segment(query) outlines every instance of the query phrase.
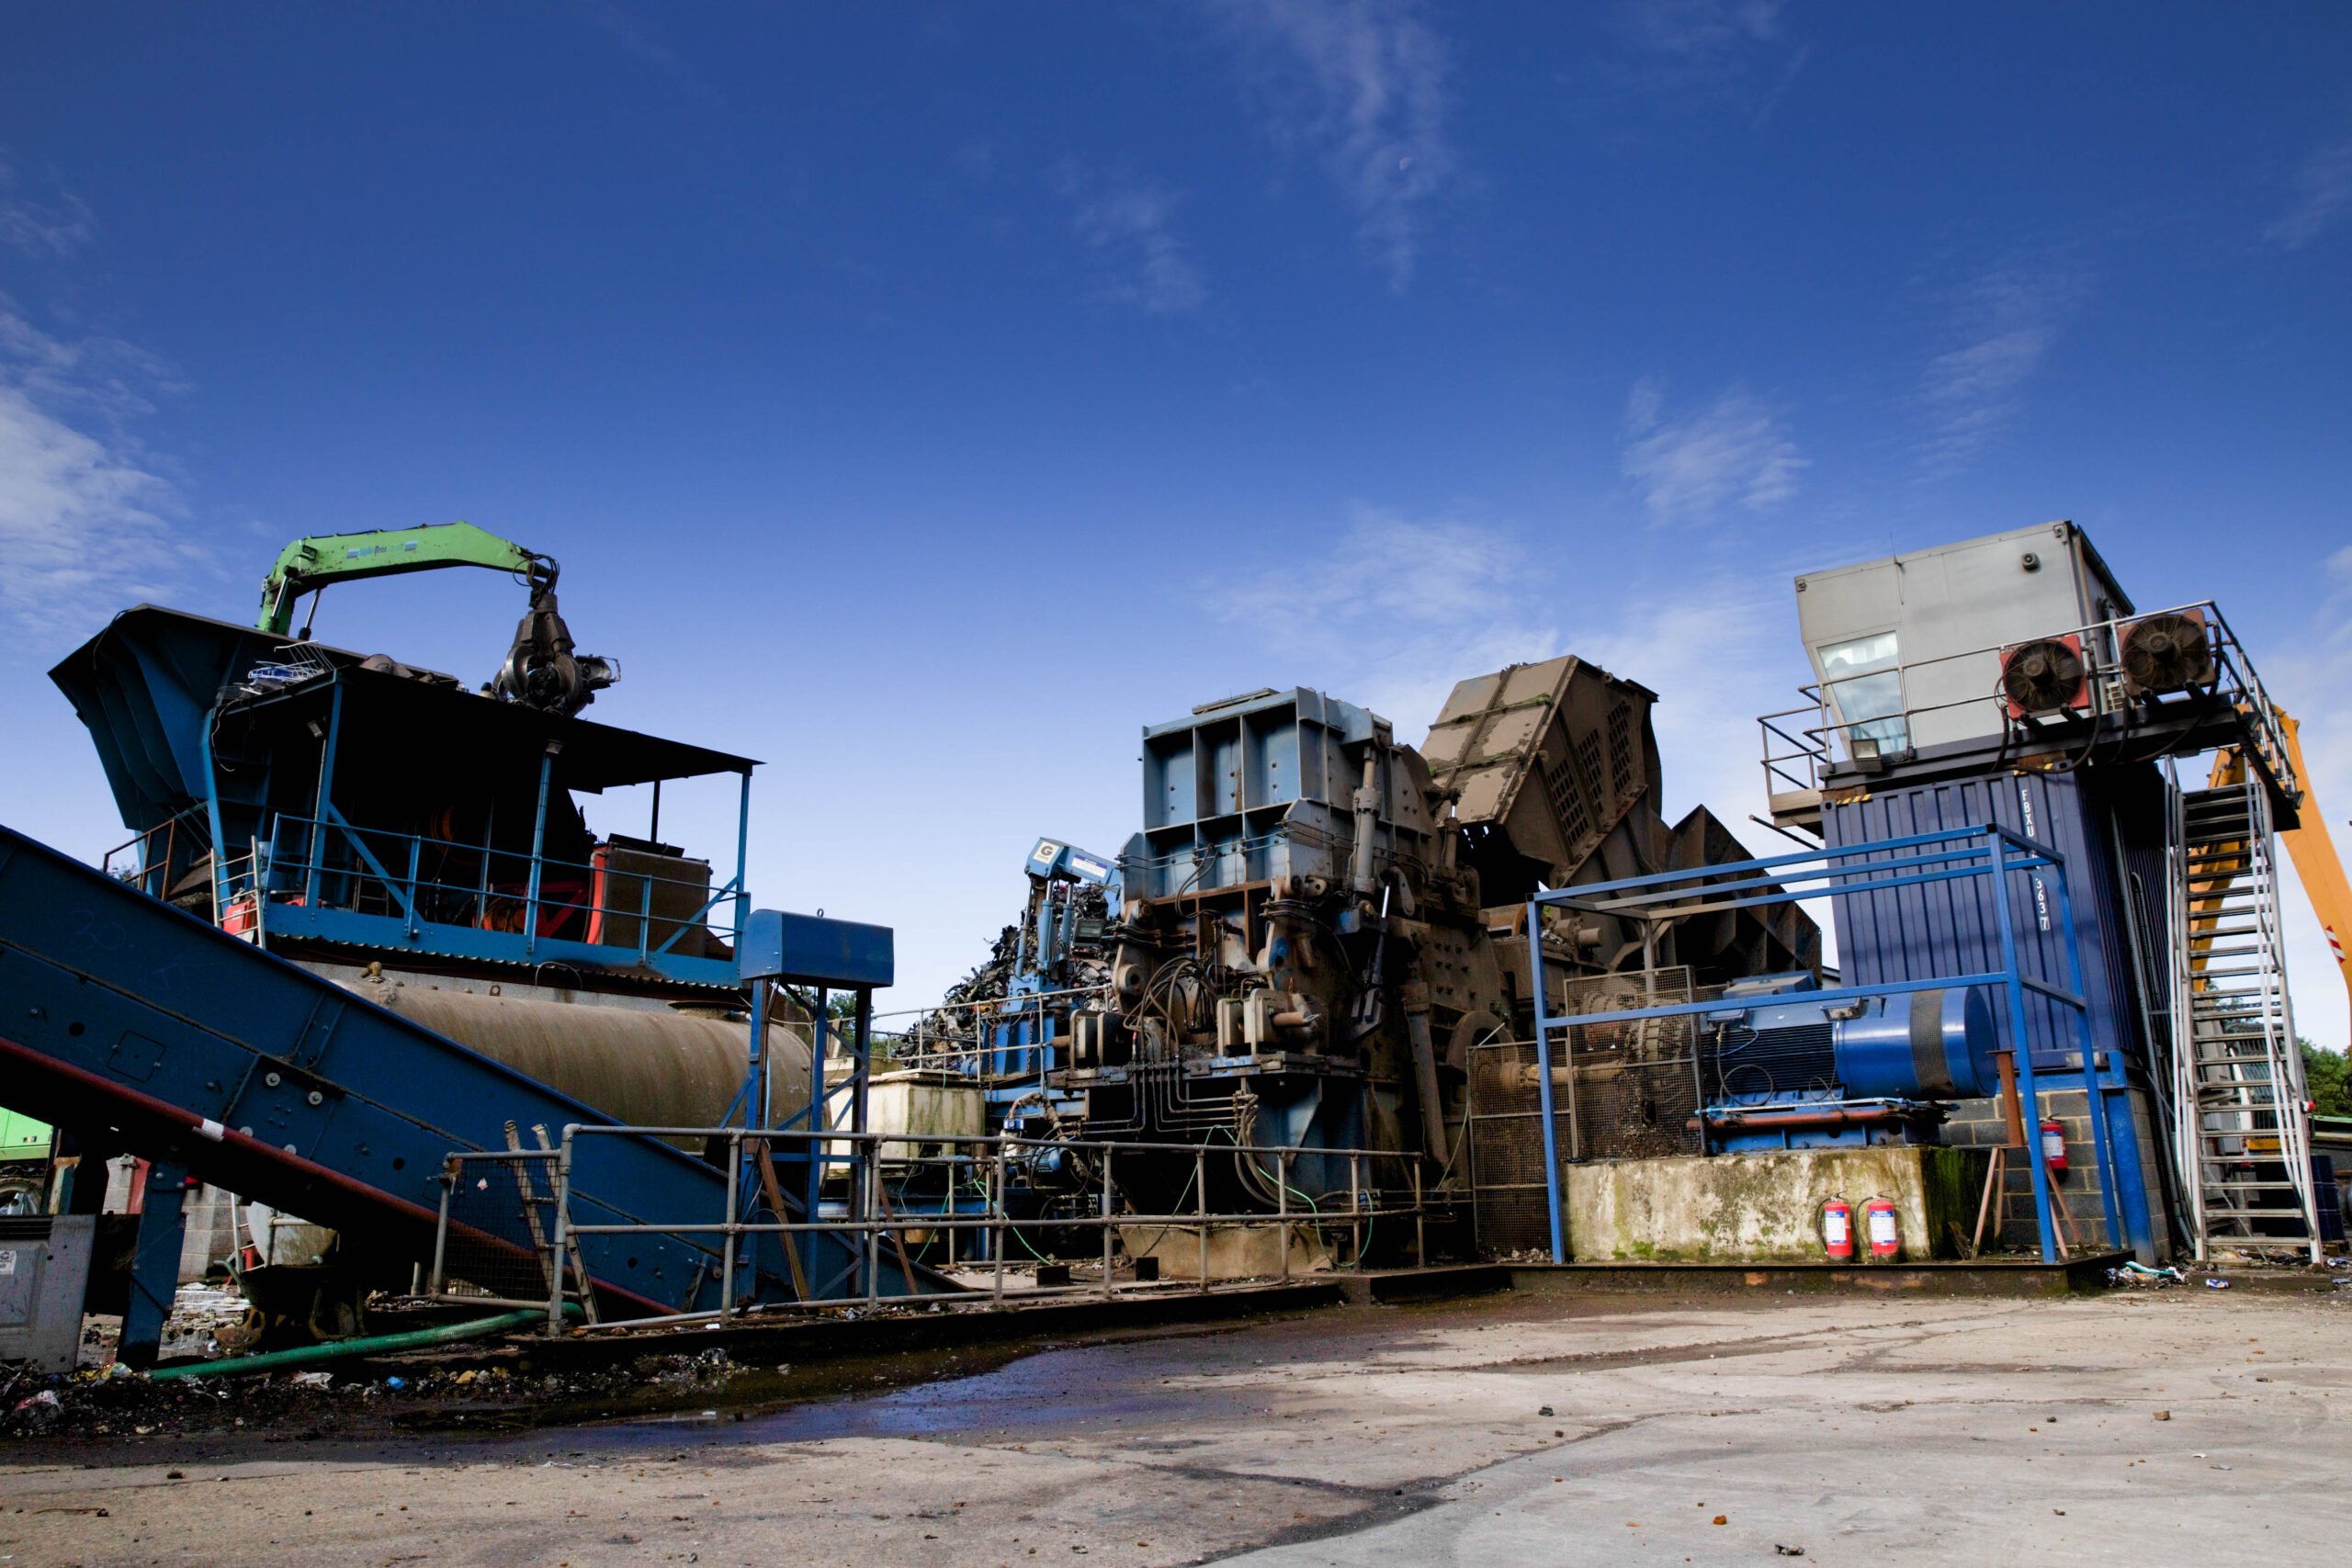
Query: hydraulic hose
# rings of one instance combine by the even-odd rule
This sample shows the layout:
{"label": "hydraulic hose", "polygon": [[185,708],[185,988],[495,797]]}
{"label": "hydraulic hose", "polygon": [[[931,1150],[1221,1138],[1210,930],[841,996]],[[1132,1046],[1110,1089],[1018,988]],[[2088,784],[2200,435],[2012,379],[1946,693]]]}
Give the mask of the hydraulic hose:
{"label": "hydraulic hose", "polygon": [[[546,1309],[530,1307],[466,1323],[356,1338],[225,1359],[176,1364],[150,1371],[149,1379],[157,1382],[195,1377],[234,1376],[306,1366],[370,1354],[388,1353],[460,1343],[547,1321]],[[577,1314],[577,1304],[566,1303],[567,1315]]]}

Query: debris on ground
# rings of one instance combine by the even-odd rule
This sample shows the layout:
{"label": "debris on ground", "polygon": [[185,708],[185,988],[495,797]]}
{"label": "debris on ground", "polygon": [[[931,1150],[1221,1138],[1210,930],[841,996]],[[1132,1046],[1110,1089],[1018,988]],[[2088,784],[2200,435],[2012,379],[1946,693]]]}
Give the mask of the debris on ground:
{"label": "debris on ground", "polygon": [[514,1366],[442,1371],[424,1363],[403,1373],[385,1374],[379,1361],[368,1370],[313,1369],[286,1373],[155,1382],[118,1364],[41,1379],[22,1375],[0,1401],[0,1438],[140,1438],[274,1428],[288,1436],[309,1438],[406,1425],[520,1424],[544,1406],[706,1395],[754,1371],[734,1363],[724,1348],[716,1347],[693,1354],[658,1352],[592,1371],[561,1373],[528,1371],[526,1357]]}
{"label": "debris on ground", "polygon": [[2153,1269],[2132,1260],[2128,1260],[2120,1266],[2106,1270],[2106,1280],[2110,1287],[2124,1286],[2164,1288],[2183,1283],[2185,1278],[2176,1267]]}

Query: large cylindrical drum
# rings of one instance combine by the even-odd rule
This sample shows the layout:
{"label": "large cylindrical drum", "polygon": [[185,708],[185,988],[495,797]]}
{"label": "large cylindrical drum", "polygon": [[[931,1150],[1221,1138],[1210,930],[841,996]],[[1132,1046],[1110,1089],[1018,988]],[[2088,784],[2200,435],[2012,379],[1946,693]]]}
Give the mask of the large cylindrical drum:
{"label": "large cylindrical drum", "polygon": [[[747,1077],[750,1032],[747,1021],[622,1005],[512,998],[409,981],[356,983],[355,993],[585,1103],[617,1125],[708,1127],[721,1123]],[[808,1043],[798,1033],[780,1025],[770,1026],[773,1101],[765,1124],[772,1125],[807,1105],[809,1081]]]}

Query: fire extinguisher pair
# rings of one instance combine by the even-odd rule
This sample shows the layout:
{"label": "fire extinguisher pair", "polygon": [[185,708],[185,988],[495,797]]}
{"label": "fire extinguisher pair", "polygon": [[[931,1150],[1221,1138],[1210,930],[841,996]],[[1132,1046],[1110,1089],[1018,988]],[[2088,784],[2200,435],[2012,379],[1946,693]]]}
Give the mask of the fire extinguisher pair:
{"label": "fire extinguisher pair", "polygon": [[[1863,1208],[1864,1231],[1870,1258],[1875,1260],[1892,1259],[1899,1254],[1901,1247],[1894,1202],[1881,1196],[1866,1200]],[[1851,1205],[1840,1196],[1826,1199],[1821,1207],[1821,1227],[1826,1254],[1830,1261],[1851,1261],[1855,1256],[1854,1215]]]}

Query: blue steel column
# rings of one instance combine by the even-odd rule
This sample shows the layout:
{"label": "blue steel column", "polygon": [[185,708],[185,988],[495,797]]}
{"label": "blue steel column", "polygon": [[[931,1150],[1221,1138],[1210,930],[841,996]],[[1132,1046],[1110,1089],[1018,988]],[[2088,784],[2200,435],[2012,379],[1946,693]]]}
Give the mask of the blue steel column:
{"label": "blue steel column", "polygon": [[[2070,991],[2085,1003],[2076,1011],[2082,1056],[2082,1075],[2096,1159],[2101,1174],[2103,1216],[2110,1247],[2120,1241],[2145,1258],[2153,1258],[2148,1213],[2137,1156],[2136,1132],[2129,1141],[2133,1155],[2127,1182],[2108,1113],[2108,1073],[2120,1073],[2120,1044],[2109,1045],[2108,1072],[2098,1070],[2065,866],[2057,867],[2060,919],[2067,964],[2067,982]],[[2132,1120],[2126,1103],[2123,1120],[2128,1128]]]}
{"label": "blue steel column", "polygon": [[331,793],[337,756],[344,691],[338,677],[331,693],[328,728],[323,746],[310,828],[306,835],[306,857],[309,863],[305,891],[307,906],[314,911],[322,906],[321,882],[326,827],[331,816]]}
{"label": "blue steel column", "polygon": [[[1992,882],[2013,1036],[2014,1055],[2027,1121],[2037,1123],[2040,1118],[2028,1018],[2020,976],[2008,875],[2010,871],[2006,840],[1997,824],[1987,824],[1984,830],[1992,860]],[[2035,1202],[2042,1259],[2046,1264],[2061,1261],[2053,1224],[2047,1172],[2035,1137],[2030,1137],[2028,1164]]]}
{"label": "blue steel column", "polygon": [[545,830],[553,759],[560,748],[560,742],[549,741],[542,755],[533,831],[532,852],[528,874],[525,926],[526,938],[526,957],[535,956],[538,919],[538,907],[541,886]]}
{"label": "blue steel column", "polygon": [[747,922],[748,911],[747,863],[748,858],[748,820],[752,775],[748,768],[741,773],[739,795],[738,856],[735,875],[735,917],[736,941],[740,946]]}
{"label": "blue steel column", "polygon": [[[752,1002],[746,1081],[741,1097],[743,1106],[743,1126],[752,1129],[770,1127],[769,1069],[765,1049],[766,1007],[770,985],[760,978],[751,983]],[[739,1141],[734,1147],[740,1213],[730,1214],[730,1220],[755,1216],[763,1201],[764,1187],[758,1179],[756,1158],[746,1144]],[[762,1237],[753,1233],[741,1238],[743,1245],[752,1250],[749,1264],[756,1280]],[[790,1235],[781,1233],[776,1239],[786,1248],[792,1245]],[[789,1215],[779,1212],[772,1216],[776,1223],[788,1223]],[[731,1111],[726,1121],[732,1122]]]}
{"label": "blue steel column", "polygon": [[1554,1100],[1545,981],[1541,953],[1540,906],[1532,898],[1527,906],[1525,928],[1530,951],[1531,982],[1534,996],[1535,1041],[1538,1054],[1539,1087],[1547,1203],[1552,1257],[1555,1264],[1566,1264],[1565,1234],[1555,1125]]}
{"label": "blue steel column", "polygon": [[[826,1145],[822,1134],[830,1130],[825,1061],[828,1039],[827,996],[821,987],[818,993],[811,1034],[810,1098],[807,1126],[808,1156],[806,1168],[804,1221],[813,1224],[819,1219],[821,1180]],[[799,1233],[805,1254],[805,1275],[814,1288],[818,1280],[818,1232]]]}
{"label": "blue steel column", "polygon": [[129,1295],[117,1355],[121,1363],[142,1370],[153,1366],[159,1355],[162,1329],[175,1302],[185,1231],[184,1204],[189,1180],[184,1166],[158,1161],[149,1167],[137,1230]]}
{"label": "blue steel column", "polygon": [[205,776],[205,787],[209,826],[213,846],[211,870],[213,891],[213,918],[217,924],[225,902],[222,886],[226,860],[224,830],[220,805],[217,771],[214,764],[212,743],[213,724],[218,715],[217,707],[207,717],[200,729],[200,750]]}

